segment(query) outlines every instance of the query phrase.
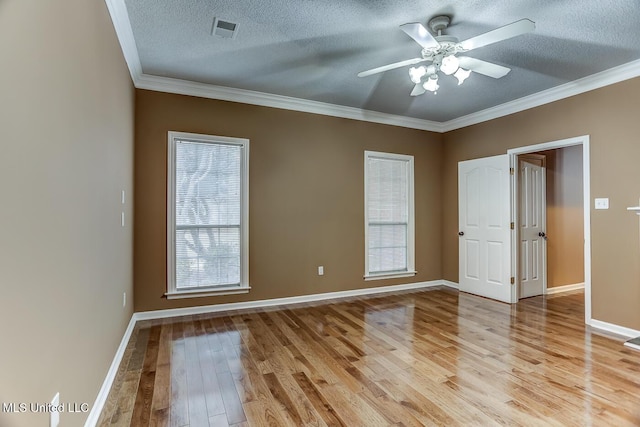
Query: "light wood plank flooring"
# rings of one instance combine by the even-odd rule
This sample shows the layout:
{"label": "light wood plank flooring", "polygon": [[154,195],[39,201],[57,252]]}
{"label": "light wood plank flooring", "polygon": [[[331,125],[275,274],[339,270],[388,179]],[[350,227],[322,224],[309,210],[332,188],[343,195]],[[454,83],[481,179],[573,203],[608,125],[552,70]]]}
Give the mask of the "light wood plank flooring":
{"label": "light wood plank flooring", "polygon": [[444,288],[434,288],[423,291],[248,311],[193,316],[138,323],[133,335],[98,425],[135,426],[417,426],[428,425],[617,426],[640,425],[640,352],[623,347],[623,340],[600,335],[584,326],[583,292],[531,298],[512,306]]}

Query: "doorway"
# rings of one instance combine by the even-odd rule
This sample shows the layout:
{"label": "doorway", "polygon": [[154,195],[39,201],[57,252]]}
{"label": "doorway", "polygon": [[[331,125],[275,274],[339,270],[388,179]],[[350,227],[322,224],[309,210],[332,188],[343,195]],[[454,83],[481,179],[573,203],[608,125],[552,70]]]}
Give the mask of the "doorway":
{"label": "doorway", "polygon": [[[545,264],[546,281],[544,289],[545,294],[554,293],[584,287],[585,309],[585,323],[590,324],[591,315],[590,201],[589,136],[583,136],[508,150],[511,165],[518,166],[518,159],[524,156],[533,154],[544,155],[549,177],[545,185],[547,195],[545,199],[547,223],[545,228],[542,232],[547,239],[542,242],[550,256]],[[523,268],[522,258],[524,250],[520,240],[519,231],[512,234],[512,267],[516,278],[523,278]],[[580,182],[558,182],[559,174],[566,174],[567,168],[574,168],[574,178],[576,165],[578,161]],[[582,228],[583,245],[577,249],[574,241],[571,249],[567,249],[567,233],[577,234],[576,227]],[[515,218],[516,231],[520,230],[521,216],[521,203],[512,203],[512,218]],[[512,201],[520,201],[520,174],[514,174],[514,179]],[[518,285],[516,300],[527,296],[526,290]],[[576,277],[582,278],[584,283],[577,281]],[[573,162],[572,166],[568,166],[568,161]]]}
{"label": "doorway", "polygon": [[[520,254],[522,250],[519,240],[519,193],[518,176],[515,172],[518,162],[518,156],[576,146],[581,146],[582,173],[582,213],[583,243],[582,248],[583,260],[585,323],[591,324],[591,251],[590,228],[590,160],[589,135],[511,149],[504,155],[459,162],[458,166],[459,230],[459,289],[464,292],[468,292],[511,303],[517,303],[520,293],[515,278],[520,277]],[[498,197],[504,190],[508,193],[508,197]],[[472,229],[478,229],[480,235],[471,234]],[[496,291],[495,295],[488,295],[490,290]],[[506,208],[506,215],[501,213]]]}

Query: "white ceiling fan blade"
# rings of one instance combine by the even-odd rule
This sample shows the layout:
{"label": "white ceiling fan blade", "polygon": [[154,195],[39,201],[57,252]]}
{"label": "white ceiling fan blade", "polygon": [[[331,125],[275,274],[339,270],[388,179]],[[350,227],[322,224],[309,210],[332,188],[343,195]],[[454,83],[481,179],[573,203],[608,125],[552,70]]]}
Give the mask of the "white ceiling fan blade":
{"label": "white ceiling fan blade", "polygon": [[474,58],[470,57],[459,56],[459,66],[464,69],[466,69],[494,78],[500,78],[504,76],[509,73],[511,69],[507,67]]}
{"label": "white ceiling fan blade", "polygon": [[402,30],[424,48],[432,48],[440,46],[438,42],[421,23],[408,23],[400,26]]}
{"label": "white ceiling fan blade", "polygon": [[474,49],[504,40],[521,35],[534,30],[535,28],[535,23],[528,19],[523,19],[512,23],[461,42],[459,45],[464,49],[468,51]]}
{"label": "white ceiling fan blade", "polygon": [[375,68],[358,73],[357,77],[364,77],[379,73],[390,70],[406,66],[416,64],[427,60],[423,58],[414,58],[407,60],[398,62]]}
{"label": "white ceiling fan blade", "polygon": [[424,94],[426,91],[421,83],[419,83],[415,85],[410,95],[413,96],[418,96]]}

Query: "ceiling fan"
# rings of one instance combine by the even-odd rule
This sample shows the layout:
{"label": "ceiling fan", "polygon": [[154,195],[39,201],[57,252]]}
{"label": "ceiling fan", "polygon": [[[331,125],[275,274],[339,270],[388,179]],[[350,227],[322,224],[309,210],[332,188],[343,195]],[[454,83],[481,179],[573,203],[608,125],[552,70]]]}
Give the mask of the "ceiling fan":
{"label": "ceiling fan", "polygon": [[399,26],[404,32],[422,46],[421,57],[406,60],[371,69],[359,73],[357,77],[364,77],[394,69],[426,62],[432,62],[427,66],[423,65],[409,68],[409,76],[415,86],[411,93],[411,97],[423,94],[427,91],[436,92],[439,87],[438,82],[438,72],[456,77],[459,85],[473,72],[494,78],[500,78],[509,73],[510,68],[467,56],[459,56],[458,54],[524,34],[535,29],[535,23],[528,19],[523,19],[485,33],[460,42],[453,36],[443,35],[442,31],[449,26],[450,20],[449,16],[437,16],[429,21],[428,25],[435,35],[434,37],[421,23],[409,23]]}

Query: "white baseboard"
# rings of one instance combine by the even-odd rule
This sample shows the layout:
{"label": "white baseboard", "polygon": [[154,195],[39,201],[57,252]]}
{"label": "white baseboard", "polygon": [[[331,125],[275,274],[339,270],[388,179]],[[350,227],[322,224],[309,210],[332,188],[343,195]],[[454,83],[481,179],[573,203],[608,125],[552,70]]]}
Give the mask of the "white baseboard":
{"label": "white baseboard", "polygon": [[430,281],[406,284],[376,287],[352,290],[314,294],[299,296],[278,298],[234,303],[219,304],[204,306],[150,311],[134,313],[134,317],[136,321],[157,319],[210,313],[226,311],[258,308],[292,304],[313,302],[331,299],[336,299],[385,293],[426,288],[445,285],[450,286],[442,280]]}
{"label": "white baseboard", "polygon": [[[125,332],[102,386],[86,422],[84,427],[92,427],[96,425],[114,381],[126,348],[137,321],[148,320],[190,315],[211,313],[225,311],[267,307],[282,305],[312,302],[325,300],[346,298],[356,296],[362,296],[442,286],[458,289],[458,283],[446,280],[431,281],[360,289],[271,299],[236,303],[232,303],[175,309],[159,310],[134,313]],[[640,336],[640,331],[592,319],[589,323],[591,327],[629,338]],[[551,289],[562,289],[552,292],[554,293],[577,289],[585,284],[574,284]]]}
{"label": "white baseboard", "polygon": [[632,348],[636,350],[640,350],[640,336],[639,335],[638,337],[628,340],[623,344],[626,346]]}
{"label": "white baseboard", "polygon": [[167,318],[188,315],[212,313],[216,312],[283,305],[344,298],[355,296],[361,296],[426,288],[444,285],[457,288],[457,284],[441,280],[360,289],[354,290],[333,292],[281,298],[235,303],[220,304],[196,307],[138,312],[133,314],[112,362],[109,370],[100,390],[90,413],[85,423],[85,427],[95,427],[105,404],[114,381],[128,343],[137,321]]}
{"label": "white baseboard", "polygon": [[549,288],[547,288],[545,293],[546,295],[550,295],[559,293],[572,291],[577,290],[584,289],[585,285],[583,281],[582,283],[571,284],[560,286]]}
{"label": "white baseboard", "polygon": [[93,406],[85,423],[85,427],[92,427],[96,426],[103,408],[105,404],[114,381],[127,346],[136,323],[135,314],[134,314],[131,319],[121,341],[101,388],[97,396]]}
{"label": "white baseboard", "polygon": [[442,285],[455,289],[459,289],[459,285],[458,283],[446,280],[442,280]]}
{"label": "white baseboard", "polygon": [[590,326],[596,329],[611,333],[627,338],[632,338],[640,336],[640,331],[610,323],[597,320],[591,319],[589,323]]}

